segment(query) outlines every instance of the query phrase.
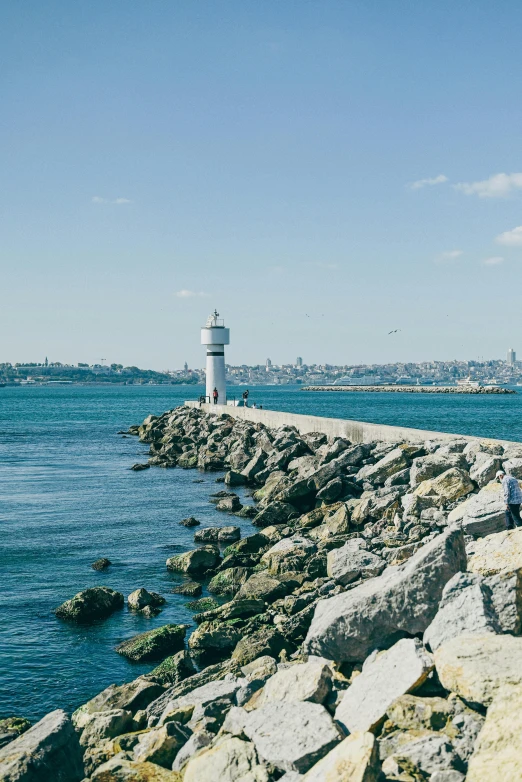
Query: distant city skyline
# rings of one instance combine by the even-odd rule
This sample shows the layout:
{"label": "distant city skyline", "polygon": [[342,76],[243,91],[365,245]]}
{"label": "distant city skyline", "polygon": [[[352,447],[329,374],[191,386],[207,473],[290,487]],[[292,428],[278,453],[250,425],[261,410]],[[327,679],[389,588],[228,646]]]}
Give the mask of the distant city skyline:
{"label": "distant city skyline", "polygon": [[302,1],[164,3],[92,2],[85,6],[61,0],[4,4],[0,12],[0,87],[2,92],[0,216],[2,220],[0,338],[0,361],[51,355],[71,363],[80,355],[90,364],[102,356],[129,365],[161,367],[204,364],[198,333],[214,306],[225,315],[232,337],[226,360],[234,364],[264,359],[357,364],[438,357],[503,356],[521,333],[519,312],[522,254],[522,166],[520,155],[522,108],[515,96],[522,77],[522,6],[515,2],[434,3]]}

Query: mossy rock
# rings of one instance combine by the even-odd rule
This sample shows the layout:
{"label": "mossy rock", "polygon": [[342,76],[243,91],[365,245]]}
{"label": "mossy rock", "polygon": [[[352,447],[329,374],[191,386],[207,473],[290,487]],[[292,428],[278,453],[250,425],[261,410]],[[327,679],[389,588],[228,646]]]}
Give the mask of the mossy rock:
{"label": "mossy rock", "polygon": [[72,598],[61,605],[55,610],[55,614],[58,618],[69,621],[82,622],[88,622],[98,619],[105,618],[110,615],[115,611],[122,608],[124,604],[124,598],[122,594],[107,587],[102,586],[89,588],[78,593]]}
{"label": "mossy rock", "polygon": [[31,722],[25,718],[21,717],[13,716],[4,719],[0,719],[0,734],[7,733],[13,733],[17,735],[21,735],[31,727]]}
{"label": "mossy rock", "polygon": [[186,603],[186,607],[193,611],[200,612],[204,612],[212,610],[219,608],[219,603],[213,598],[209,597],[205,597],[200,599]]}
{"label": "mossy rock", "polygon": [[174,685],[195,674],[196,670],[193,664],[189,654],[185,649],[168,657],[158,666],[145,677],[163,685]]}
{"label": "mossy rock", "polygon": [[118,645],[115,650],[123,656],[135,662],[161,660],[167,656],[181,650],[183,648],[186,631],[186,625],[169,624],[147,632],[139,634]]}
{"label": "mossy rock", "polygon": [[211,580],[208,586],[209,592],[220,595],[233,595],[239,590],[241,586],[248,579],[253,569],[239,566],[226,569],[217,573]]}
{"label": "mossy rock", "polygon": [[203,588],[201,584],[195,581],[189,581],[182,584],[172,589],[172,593],[192,597],[199,597],[202,593]]}

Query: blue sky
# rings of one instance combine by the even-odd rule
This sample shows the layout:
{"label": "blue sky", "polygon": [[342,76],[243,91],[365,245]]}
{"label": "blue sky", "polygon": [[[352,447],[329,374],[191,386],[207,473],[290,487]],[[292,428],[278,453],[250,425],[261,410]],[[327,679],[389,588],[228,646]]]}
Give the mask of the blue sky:
{"label": "blue sky", "polygon": [[0,265],[1,269],[0,360],[116,361],[161,369],[205,363],[198,329],[216,306],[232,330],[227,360],[234,363],[287,362],[301,354],[306,362],[352,363],[503,356],[510,345],[521,352],[522,173],[522,7],[518,2],[370,0],[227,0],[92,0],[88,3],[28,0],[2,5],[0,12]]}

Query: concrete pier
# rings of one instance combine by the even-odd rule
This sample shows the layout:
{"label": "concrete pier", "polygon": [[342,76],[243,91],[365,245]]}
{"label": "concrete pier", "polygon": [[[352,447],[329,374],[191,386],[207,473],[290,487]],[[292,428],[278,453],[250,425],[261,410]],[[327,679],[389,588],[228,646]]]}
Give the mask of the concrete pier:
{"label": "concrete pier", "polygon": [[342,419],[313,416],[262,409],[219,405],[201,404],[197,402],[187,401],[184,405],[194,408],[200,408],[203,412],[218,415],[228,415],[234,418],[247,420],[256,423],[262,423],[268,427],[275,428],[285,425],[295,426],[302,435],[308,432],[321,432],[330,437],[344,437],[354,443],[381,441],[393,443],[406,442],[423,442],[428,439],[449,439],[461,438],[469,441],[486,439],[491,442],[509,444],[510,441],[457,434],[378,424]]}

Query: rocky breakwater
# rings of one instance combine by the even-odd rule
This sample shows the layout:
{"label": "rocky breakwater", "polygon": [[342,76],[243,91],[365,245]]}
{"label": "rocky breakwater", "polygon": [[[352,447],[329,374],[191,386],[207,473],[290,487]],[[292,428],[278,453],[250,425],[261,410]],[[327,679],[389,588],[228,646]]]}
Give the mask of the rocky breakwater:
{"label": "rocky breakwater", "polygon": [[[165,632],[176,637],[153,651],[159,667],[127,684],[110,686],[69,717],[56,711],[0,749],[0,779],[9,781],[112,782],[277,782],[421,782],[484,782],[491,779],[518,782],[522,776],[522,530],[505,531],[500,487],[491,482],[498,467],[507,463],[514,474],[522,474],[522,445],[503,446],[491,441],[431,440],[420,445],[358,444],[283,427],[277,430],[181,407],[131,429],[150,445],[150,464],[225,470],[228,487],[245,484],[253,491],[255,534],[238,540],[239,524],[196,533],[200,546],[167,560],[168,569],[189,574],[196,586],[210,578],[209,590],[229,599],[195,615],[197,627],[183,644],[184,628]],[[247,515],[235,493],[225,490],[213,498],[229,517]],[[231,545],[220,550],[220,536]]]}

